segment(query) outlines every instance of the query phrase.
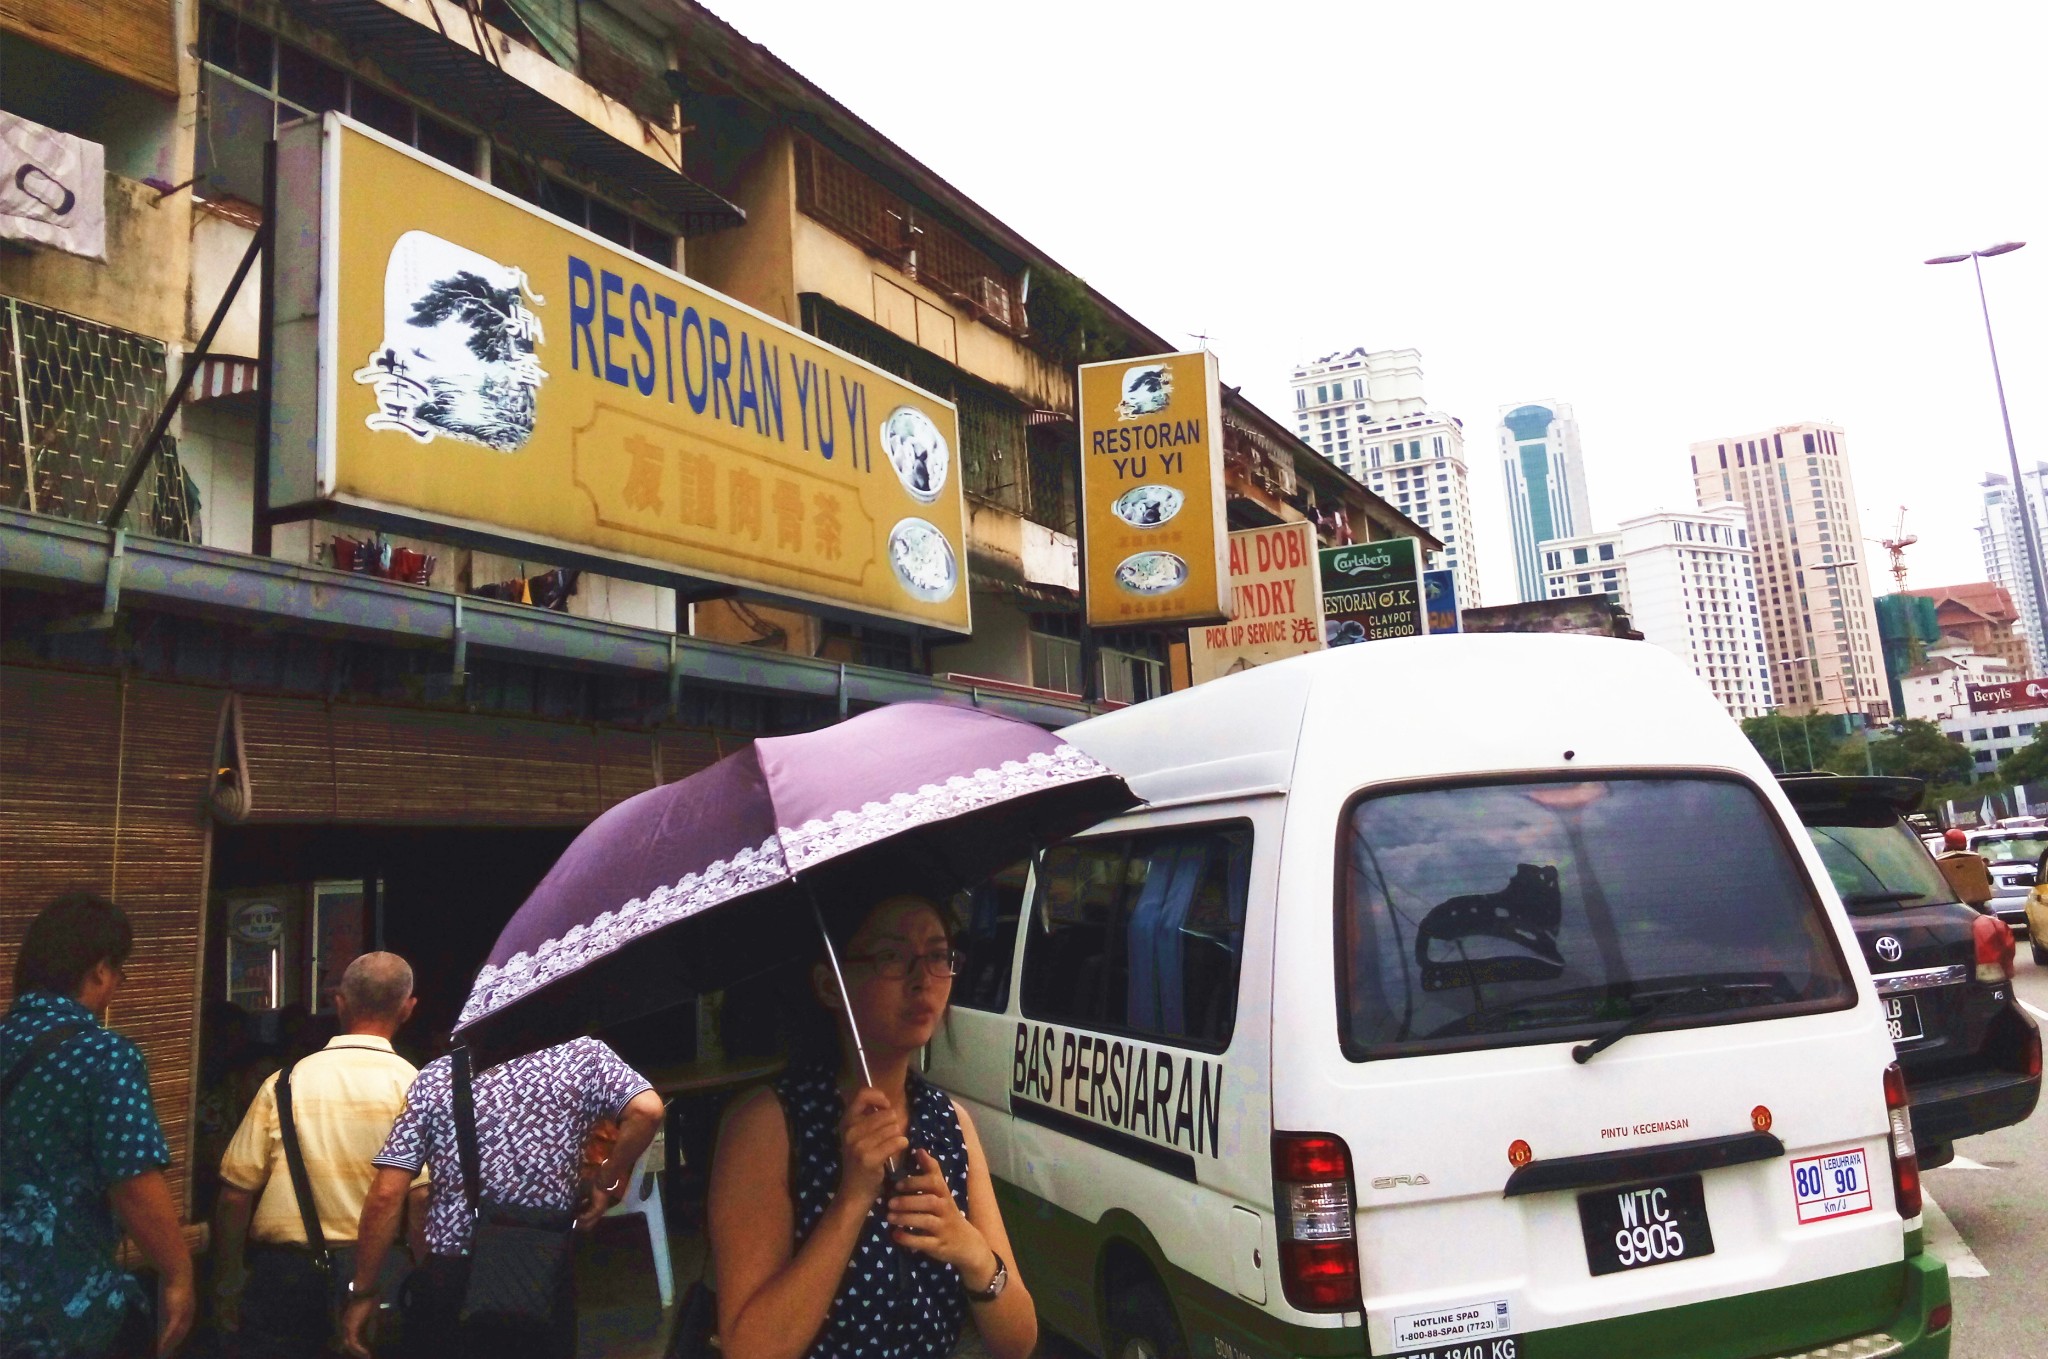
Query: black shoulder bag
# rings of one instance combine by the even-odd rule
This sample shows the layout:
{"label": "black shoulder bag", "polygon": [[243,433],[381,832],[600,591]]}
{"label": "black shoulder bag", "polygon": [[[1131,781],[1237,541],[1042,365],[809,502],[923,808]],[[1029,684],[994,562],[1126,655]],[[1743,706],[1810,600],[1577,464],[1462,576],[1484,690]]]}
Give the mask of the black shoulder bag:
{"label": "black shoulder bag", "polygon": [[[284,1156],[306,1240],[317,1267],[327,1279],[330,1312],[337,1324],[348,1300],[348,1285],[354,1276],[355,1247],[330,1248],[326,1240],[295,1126],[290,1079],[294,1064],[288,1061],[279,1073],[274,1091]],[[410,1268],[402,1242],[394,1242],[379,1272],[378,1294],[389,1305]]]}
{"label": "black shoulder bag", "polygon": [[46,1030],[31,1040],[25,1052],[0,1077],[0,1111],[4,1111],[16,1088],[26,1076],[46,1058],[81,1034],[87,1032],[91,1026],[83,1023],[61,1024]]}
{"label": "black shoulder bag", "polygon": [[452,1087],[457,1138],[466,1198],[473,1218],[469,1279],[460,1315],[464,1322],[480,1321],[496,1326],[530,1327],[551,1322],[566,1295],[573,1241],[574,1213],[493,1203],[482,1198],[481,1166],[476,1131],[470,1054],[466,1048],[457,1048],[452,1055]]}

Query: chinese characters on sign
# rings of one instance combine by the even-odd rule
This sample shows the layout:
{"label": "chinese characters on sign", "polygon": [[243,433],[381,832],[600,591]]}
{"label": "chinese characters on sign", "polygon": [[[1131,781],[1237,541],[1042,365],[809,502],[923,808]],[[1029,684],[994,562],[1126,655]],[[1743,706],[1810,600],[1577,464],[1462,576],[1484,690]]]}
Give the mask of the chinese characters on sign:
{"label": "chinese characters on sign", "polygon": [[1190,682],[1198,683],[1259,665],[1320,649],[1324,646],[1321,590],[1313,526],[1303,522],[1233,532],[1228,536],[1232,605],[1230,622],[1189,629]]}
{"label": "chinese characters on sign", "polygon": [[1220,394],[1215,356],[1205,351],[1084,365],[1079,370],[1083,521],[1082,549],[1088,625],[1102,627],[1221,621],[1229,616],[1229,582],[1226,564]]}
{"label": "chinese characters on sign", "polygon": [[692,578],[962,633],[970,628],[957,414],[951,404],[333,114],[289,129],[280,142],[280,240],[303,245],[282,255],[271,482],[276,503],[344,517],[370,513],[614,563],[647,579]]}
{"label": "chinese characters on sign", "polygon": [[1422,635],[1427,631],[1418,569],[1420,543],[1412,537],[1321,549],[1319,556],[1326,639],[1331,647],[1387,638]]}

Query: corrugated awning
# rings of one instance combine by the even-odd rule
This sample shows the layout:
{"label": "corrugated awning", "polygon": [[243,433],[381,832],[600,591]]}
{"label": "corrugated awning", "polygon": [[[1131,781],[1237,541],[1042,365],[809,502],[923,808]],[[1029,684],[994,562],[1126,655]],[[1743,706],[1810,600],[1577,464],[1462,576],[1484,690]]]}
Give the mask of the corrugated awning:
{"label": "corrugated awning", "polygon": [[345,37],[421,90],[432,90],[434,102],[450,109],[468,109],[472,118],[495,114],[490,130],[519,149],[557,161],[628,200],[642,196],[691,236],[740,225],[746,219],[743,210],[668,165],[619,140],[498,67],[494,62],[380,0],[290,0],[291,7],[306,19]]}
{"label": "corrugated awning", "polygon": [[972,589],[1013,599],[1026,607],[1053,612],[1073,612],[1078,610],[1079,598],[1076,592],[1063,587],[1015,581],[972,571],[969,576]]}
{"label": "corrugated awning", "polygon": [[259,388],[259,369],[256,360],[230,357],[207,357],[199,362],[187,400],[197,402],[255,393]]}

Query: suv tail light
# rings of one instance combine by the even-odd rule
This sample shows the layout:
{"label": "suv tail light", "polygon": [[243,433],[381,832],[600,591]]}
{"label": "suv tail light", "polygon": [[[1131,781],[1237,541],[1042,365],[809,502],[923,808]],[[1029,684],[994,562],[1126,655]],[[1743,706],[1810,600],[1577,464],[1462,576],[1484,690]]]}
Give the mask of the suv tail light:
{"label": "suv tail light", "polygon": [[2009,980],[2014,976],[2015,939],[2010,927],[1994,916],[1982,915],[1973,920],[1972,928],[1977,980],[1981,982],[2000,982]]}
{"label": "suv tail light", "polygon": [[1890,1146],[1897,1210],[1902,1218],[1909,1219],[1921,1216],[1922,1198],[1916,1148],[1913,1140],[1910,1109],[1906,1082],[1899,1064],[1894,1063],[1885,1068],[1883,1080],[1890,1132]]}
{"label": "suv tail light", "polygon": [[1274,1133],[1272,1144],[1276,1221],[1283,1289],[1289,1303],[1303,1312],[1341,1312],[1362,1309],[1349,1149],[1341,1138],[1328,1134]]}

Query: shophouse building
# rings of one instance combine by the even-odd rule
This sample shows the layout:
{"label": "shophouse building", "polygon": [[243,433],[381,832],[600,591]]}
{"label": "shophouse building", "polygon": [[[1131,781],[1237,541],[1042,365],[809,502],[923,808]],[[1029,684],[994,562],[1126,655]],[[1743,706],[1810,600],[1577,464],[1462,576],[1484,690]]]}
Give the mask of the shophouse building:
{"label": "shophouse building", "polygon": [[[193,1222],[204,1212],[210,1149],[194,1123],[204,1010],[319,1010],[340,964],[373,944],[410,956],[421,979],[420,1034],[445,1033],[496,931],[578,829],[624,797],[695,771],[759,734],[808,729],[886,701],[968,702],[1053,727],[1173,685],[1185,644],[1161,629],[1096,636],[1097,683],[1083,676],[1077,593],[1074,363],[1173,348],[770,54],[693,5],[458,5],[445,0],[48,1],[0,10],[0,117],[80,164],[76,186],[105,229],[0,243],[0,946],[8,954],[49,897],[80,886],[113,894],[135,917],[139,942],[113,1023],[141,1043]],[[284,346],[322,313],[303,291],[303,241],[284,237],[219,309],[269,220],[304,221],[319,180],[284,180],[324,113],[432,192],[443,220],[529,209],[533,231],[614,269],[527,302],[511,273],[394,313],[399,327],[491,312],[487,347],[531,341],[535,316],[563,358],[547,381],[643,382],[635,336],[660,319],[612,288],[612,272],[659,266],[658,301],[695,289],[774,341],[875,386],[904,382],[957,410],[958,571],[972,630],[932,625],[912,607],[870,608],[854,588],[790,582],[789,552],[838,553],[814,499],[782,502],[776,485],[675,481],[676,468],[725,454],[685,442],[651,480],[536,487],[503,470],[477,478],[474,502],[432,515],[338,494],[293,497],[310,424],[286,394],[306,390],[305,352],[346,391],[369,392],[422,354]],[[1230,392],[1221,431],[1231,526],[1310,520],[1324,543],[1431,534]],[[673,521],[718,502],[754,504],[762,549],[688,570],[515,523],[513,506],[602,493]],[[371,182],[345,181],[321,206],[392,231],[429,205]],[[419,444],[434,468],[500,454],[473,438]]]}

